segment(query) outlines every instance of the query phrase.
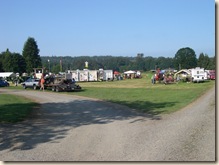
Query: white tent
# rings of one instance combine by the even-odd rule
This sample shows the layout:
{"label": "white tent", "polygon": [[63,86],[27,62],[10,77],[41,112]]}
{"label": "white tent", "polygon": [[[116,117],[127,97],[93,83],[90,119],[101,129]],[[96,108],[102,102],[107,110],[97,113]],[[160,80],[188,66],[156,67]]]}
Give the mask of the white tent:
{"label": "white tent", "polygon": [[125,74],[135,74],[137,72],[130,70],[125,72],[123,73]]}
{"label": "white tent", "polygon": [[4,78],[9,77],[15,77],[17,75],[15,73],[11,72],[0,72],[0,77]]}

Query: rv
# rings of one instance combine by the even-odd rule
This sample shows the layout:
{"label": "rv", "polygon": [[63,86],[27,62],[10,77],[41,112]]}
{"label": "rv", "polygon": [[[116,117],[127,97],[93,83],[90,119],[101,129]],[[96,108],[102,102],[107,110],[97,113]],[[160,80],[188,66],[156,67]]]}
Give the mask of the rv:
{"label": "rv", "polygon": [[89,77],[89,71],[86,69],[83,70],[80,70],[80,74],[79,81],[84,82],[84,81],[88,81],[89,79],[88,75]]}
{"label": "rv", "polygon": [[98,79],[97,74],[97,70],[89,70],[89,76],[88,74],[89,78],[89,81],[97,81]]}
{"label": "rv", "polygon": [[215,80],[215,70],[210,70],[209,72],[210,78],[211,80]]}
{"label": "rv", "polygon": [[104,74],[103,79],[105,81],[112,81],[113,79],[113,70],[104,70]]}
{"label": "rv", "polygon": [[205,81],[205,73],[204,68],[196,67],[197,68],[190,69],[192,78],[193,83],[194,82],[201,82]]}

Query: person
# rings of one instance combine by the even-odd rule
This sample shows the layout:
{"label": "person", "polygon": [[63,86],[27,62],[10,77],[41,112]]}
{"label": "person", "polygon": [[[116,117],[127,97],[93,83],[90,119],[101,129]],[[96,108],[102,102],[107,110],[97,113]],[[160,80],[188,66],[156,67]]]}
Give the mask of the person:
{"label": "person", "polygon": [[152,75],[151,80],[152,84],[155,84],[155,75]]}
{"label": "person", "polygon": [[40,81],[40,90],[43,90],[44,92],[44,86],[45,80],[42,74]]}

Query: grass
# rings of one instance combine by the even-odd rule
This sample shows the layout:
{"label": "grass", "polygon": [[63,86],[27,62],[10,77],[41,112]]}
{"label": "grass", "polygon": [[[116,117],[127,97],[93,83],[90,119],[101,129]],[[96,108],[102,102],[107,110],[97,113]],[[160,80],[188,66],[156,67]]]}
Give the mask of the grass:
{"label": "grass", "polygon": [[143,79],[129,79],[120,81],[106,82],[85,82],[77,83],[83,88],[83,92],[73,92],[69,94],[90,97],[112,102],[125,105],[142,112],[153,114],[170,113],[178,110],[184,107],[202,95],[202,94],[215,85],[215,81],[207,81],[203,83],[185,83],[181,82],[177,84],[170,84],[166,85],[157,83],[156,85],[151,85],[150,74],[144,74]]}
{"label": "grass", "polygon": [[[209,89],[215,86],[215,81],[207,81],[203,83],[187,83],[181,82],[177,84],[170,84],[166,85],[158,83],[154,85],[151,84],[151,73],[144,73],[142,79],[128,79],[120,81],[98,82],[81,82],[77,83],[84,89],[80,92],[68,92],[68,94],[73,95],[84,96],[98,99],[116,103],[126,105],[130,107],[139,111],[156,115],[156,114],[169,113],[176,111],[184,107],[192,102],[205,93]],[[31,101],[29,104],[18,102],[11,105],[27,106],[27,107],[32,105]],[[14,87],[6,87],[9,89],[22,89],[22,86]],[[1,100],[0,105],[1,107],[2,102]],[[16,108],[21,110],[23,108]],[[3,103],[7,105],[7,103]]]}
{"label": "grass", "polygon": [[19,96],[12,95],[6,94],[2,94],[1,92],[0,97],[0,123],[14,123],[22,121],[28,117],[32,112],[32,111],[37,105],[37,103],[35,103],[32,101],[26,98]]}

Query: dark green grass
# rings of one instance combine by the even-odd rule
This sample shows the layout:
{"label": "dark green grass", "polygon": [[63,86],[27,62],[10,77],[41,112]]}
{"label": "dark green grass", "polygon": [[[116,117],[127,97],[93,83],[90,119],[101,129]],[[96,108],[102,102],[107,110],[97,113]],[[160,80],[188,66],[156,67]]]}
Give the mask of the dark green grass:
{"label": "dark green grass", "polygon": [[202,83],[184,83],[164,85],[162,84],[151,85],[147,85],[143,88],[110,88],[104,87],[104,83],[102,88],[98,87],[84,87],[82,92],[70,93],[70,94],[83,96],[95,98],[120,104],[126,105],[131,108],[135,109],[139,111],[148,113],[153,114],[170,113],[180,109],[191,103],[203,94],[209,89],[213,87],[215,83],[212,81]]}
{"label": "dark green grass", "polygon": [[0,93],[0,123],[14,123],[22,121],[27,118],[31,114],[33,110],[38,104],[26,98],[18,96],[5,94]]}

